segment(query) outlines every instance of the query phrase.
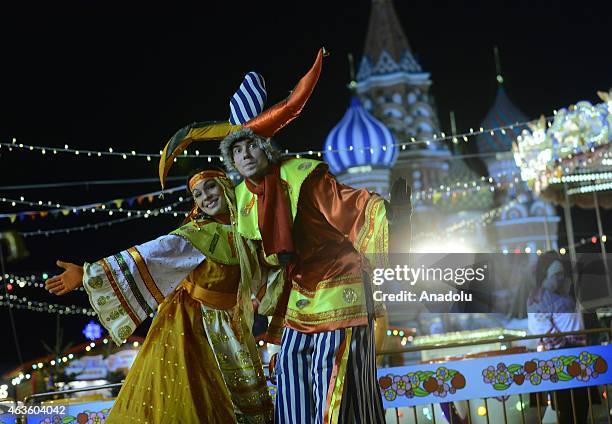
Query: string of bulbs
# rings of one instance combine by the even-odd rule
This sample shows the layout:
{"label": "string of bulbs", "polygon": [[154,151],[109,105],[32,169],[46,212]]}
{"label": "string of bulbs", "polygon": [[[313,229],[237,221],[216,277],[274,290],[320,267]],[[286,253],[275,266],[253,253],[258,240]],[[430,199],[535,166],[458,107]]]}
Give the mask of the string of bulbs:
{"label": "string of bulbs", "polygon": [[[157,153],[145,153],[132,150],[128,152],[124,151],[118,151],[112,147],[103,151],[99,150],[79,149],[71,148],[66,143],[63,147],[43,146],[18,143],[16,138],[13,138],[11,143],[5,142],[0,142],[0,149],[5,148],[11,151],[18,149],[28,151],[37,151],[44,155],[48,153],[55,155],[59,153],[63,153],[94,158],[107,157],[119,157],[123,159],[134,158],[143,158],[150,162],[154,158],[161,158],[162,150]],[[538,121],[538,119],[490,128],[481,127],[475,131],[472,127],[468,132],[448,135],[444,132],[432,135],[432,139],[420,140],[412,136],[408,142],[397,142],[392,145],[402,150],[415,145],[429,145],[433,142],[443,142],[447,141],[457,144],[461,141],[467,142],[473,137],[487,133],[493,136],[497,132],[505,136],[507,131],[526,126]],[[326,150],[307,150],[295,152],[285,151],[286,155],[298,157],[307,155],[321,157],[325,152],[332,153],[345,152],[355,150],[351,145],[348,149],[332,149],[330,145]],[[201,154],[199,150],[195,150],[191,155],[186,148],[175,160],[179,158],[206,158],[210,163],[214,159],[223,162],[223,157],[218,154]],[[554,116],[544,117],[549,123]],[[383,151],[387,151],[387,146],[380,146]],[[490,153],[480,154],[488,157]],[[368,148],[371,152],[374,148]],[[469,156],[479,156],[475,154]]]}

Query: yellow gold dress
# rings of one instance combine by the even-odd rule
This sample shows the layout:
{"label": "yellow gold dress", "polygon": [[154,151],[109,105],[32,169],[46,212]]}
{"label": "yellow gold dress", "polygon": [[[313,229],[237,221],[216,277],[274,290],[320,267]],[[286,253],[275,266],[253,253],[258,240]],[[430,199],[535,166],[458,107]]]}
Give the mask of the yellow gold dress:
{"label": "yellow gold dress", "polygon": [[[137,356],[106,422],[111,423],[230,423],[234,422],[267,423],[272,421],[272,405],[255,342],[251,334],[234,322],[237,294],[240,278],[240,269],[232,244],[232,234],[228,225],[212,223],[195,239],[183,237],[184,233],[171,234],[129,249],[91,264],[85,264],[84,285],[94,309],[116,343],[121,344],[145,318],[158,309],[146,339]],[[193,225],[187,224],[186,233],[195,231]]]}

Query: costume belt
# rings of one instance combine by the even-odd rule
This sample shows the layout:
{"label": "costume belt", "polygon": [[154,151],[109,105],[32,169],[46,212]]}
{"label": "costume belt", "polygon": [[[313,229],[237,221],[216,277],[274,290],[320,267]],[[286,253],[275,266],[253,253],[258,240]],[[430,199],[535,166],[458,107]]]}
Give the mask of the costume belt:
{"label": "costume belt", "polygon": [[235,293],[226,293],[209,290],[203,288],[185,280],[181,284],[179,288],[184,290],[195,300],[205,305],[215,309],[230,309],[236,305],[237,301],[237,297]]}

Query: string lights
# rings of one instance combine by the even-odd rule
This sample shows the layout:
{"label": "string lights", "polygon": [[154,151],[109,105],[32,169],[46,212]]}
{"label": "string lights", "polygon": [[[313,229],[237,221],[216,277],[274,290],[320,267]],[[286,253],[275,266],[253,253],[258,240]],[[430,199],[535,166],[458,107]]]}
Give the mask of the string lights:
{"label": "string lights", "polygon": [[[85,345],[84,349],[77,353],[74,349],[70,349],[76,353],[70,353],[55,357],[49,360],[41,361],[34,363],[28,368],[24,368],[16,377],[11,380],[11,384],[14,386],[21,384],[24,380],[28,380],[32,377],[31,373],[38,370],[42,370],[46,368],[67,366],[74,360],[79,358],[99,345],[106,345],[110,342],[108,338],[103,338],[91,342]],[[140,345],[139,341],[132,341],[131,343],[134,348],[136,348]]]}
{"label": "string lights", "polygon": [[[12,207],[18,204],[22,204],[34,206],[51,206],[55,208],[44,211],[23,211],[15,213],[4,213],[0,214],[0,218],[7,218],[14,223],[17,219],[22,220],[29,216],[32,220],[38,217],[44,218],[50,215],[54,217],[67,216],[70,214],[91,213],[105,213],[111,216],[116,213],[124,213],[129,217],[134,216],[147,218],[152,215],[156,216],[162,214],[171,214],[177,216],[185,212],[174,211],[174,208],[183,203],[190,201],[190,199],[185,199],[181,196],[177,201],[160,208],[143,210],[133,209],[125,209],[120,206],[123,199],[118,199],[113,201],[102,203],[99,202],[85,205],[73,206],[56,203],[49,205],[50,202],[46,202],[41,201],[35,202],[6,198],[0,198],[0,202],[11,203]],[[91,226],[84,226],[84,228],[91,228]],[[89,224],[92,225],[102,225],[100,224]]]}
{"label": "string lights", "polygon": [[[105,151],[75,149],[71,148],[66,144],[63,148],[59,147],[44,146],[30,145],[17,142],[16,138],[12,138],[12,143],[0,142],[0,149],[5,147],[9,151],[17,150],[28,151],[34,151],[39,152],[43,155],[50,154],[54,155],[61,153],[73,154],[76,156],[84,156],[92,158],[107,157],[119,157],[123,159],[134,158],[143,158],[150,162],[154,158],[160,158],[162,153],[142,153],[134,151],[126,152],[116,151],[111,146]],[[194,154],[189,154],[186,149],[179,158],[206,158],[210,162],[214,159],[223,160],[220,155],[212,155],[200,154],[199,150],[195,150]]]}
{"label": "string lights", "polygon": [[[596,244],[600,241],[606,244],[607,240],[607,236],[604,234],[596,234],[588,238],[582,238],[580,241],[576,242],[572,245],[567,245],[562,247],[556,250],[560,253],[558,254],[564,255],[568,252],[570,248],[574,248],[583,246],[589,244]],[[523,253],[528,254],[532,254],[534,253],[539,256],[544,252],[540,249],[536,249],[535,252],[528,246],[523,249],[517,248],[511,251],[507,249],[503,249],[502,252],[505,256],[510,253],[519,254]]]}
{"label": "string lights", "polygon": [[513,207],[518,203],[518,199],[513,199],[504,205],[490,210],[482,214],[478,217],[457,222],[449,226],[445,231],[446,234],[450,234],[466,227],[482,226],[487,225],[493,221],[497,216]]}
{"label": "string lights", "polygon": [[[59,147],[30,145],[17,142],[17,138],[13,138],[11,143],[4,142],[0,142],[0,149],[5,148],[11,151],[15,150],[40,152],[42,155],[64,153],[95,158],[107,156],[120,157],[123,159],[134,158],[144,158],[148,161],[161,157],[161,151],[158,153],[143,153],[134,151],[126,152],[116,151],[111,147],[104,151],[75,149],[70,147],[66,144],[63,148]],[[518,122],[508,125],[490,128],[482,128],[476,129],[470,128],[469,132],[451,135],[448,135],[443,132],[439,134],[434,134],[431,139],[419,140],[412,136],[408,142],[398,142],[392,146],[405,151],[409,146],[420,145],[425,145],[429,146],[432,142],[451,142],[456,145],[462,142],[467,142],[473,137],[483,134],[492,134],[498,133],[505,135],[508,130],[524,127],[534,122],[535,121]],[[344,151],[354,151],[351,145],[349,149],[332,149],[331,146],[325,150],[308,150],[295,152],[284,151],[287,155],[299,158],[303,156],[314,156],[321,157],[324,152],[332,153]],[[223,161],[223,157],[218,154],[212,155],[202,154],[196,149],[192,155],[186,149],[183,153],[175,158],[175,161],[180,158],[205,158],[210,162],[213,160]],[[386,151],[387,146],[381,146],[382,151]],[[373,147],[368,149],[373,152]],[[552,117],[548,117],[545,119],[552,119]]]}
{"label": "string lights", "polygon": [[100,228],[114,226],[112,225],[118,224],[129,221],[142,218],[142,216],[131,216],[108,221],[102,222],[95,224],[89,224],[81,226],[70,227],[51,230],[41,230],[25,232],[20,232],[19,234],[24,237],[40,236],[41,235],[48,236],[60,234],[69,234],[73,232],[91,230],[96,230]]}
{"label": "string lights", "polygon": [[30,300],[23,296],[18,296],[11,294],[0,295],[0,306],[6,306],[15,309],[20,309],[39,312],[44,312],[63,315],[75,315],[96,316],[96,313],[91,309],[75,305],[64,305]]}

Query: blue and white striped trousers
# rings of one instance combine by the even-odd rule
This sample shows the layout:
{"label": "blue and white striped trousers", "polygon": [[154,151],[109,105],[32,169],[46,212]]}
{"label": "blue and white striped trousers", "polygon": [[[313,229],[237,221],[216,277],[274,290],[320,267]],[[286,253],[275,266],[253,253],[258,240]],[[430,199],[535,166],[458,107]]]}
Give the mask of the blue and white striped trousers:
{"label": "blue and white striped trousers", "polygon": [[[334,364],[340,348],[346,336],[346,329],[317,333],[303,333],[289,328],[285,328],[276,365],[277,389],[275,411],[275,423],[298,424],[321,424],[325,423],[328,396],[333,389],[330,385]],[[338,421],[340,423],[385,423],[381,397],[378,387],[376,375],[375,348],[373,326],[352,327],[352,332],[348,362]]]}

